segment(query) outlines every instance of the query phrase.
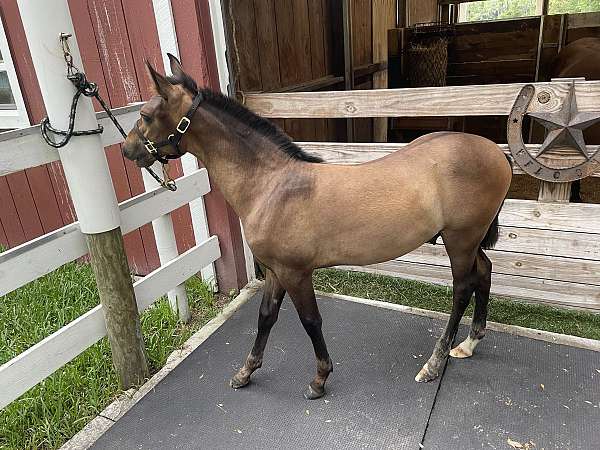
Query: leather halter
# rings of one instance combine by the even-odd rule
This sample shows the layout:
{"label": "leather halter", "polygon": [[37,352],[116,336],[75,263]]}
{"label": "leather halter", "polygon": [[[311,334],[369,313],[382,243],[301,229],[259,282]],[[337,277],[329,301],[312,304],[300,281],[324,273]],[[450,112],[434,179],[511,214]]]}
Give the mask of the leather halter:
{"label": "leather halter", "polygon": [[[144,143],[144,147],[153,158],[163,164],[168,164],[168,160],[179,158],[185,154],[185,150],[180,149],[179,145],[183,137],[189,128],[192,118],[196,112],[200,104],[204,98],[202,94],[198,93],[195,97],[186,115],[181,118],[174,133],[170,134],[167,139],[159,142],[153,142],[145,136],[139,128],[139,119],[135,124],[134,129],[136,133]],[[170,146],[175,150],[176,155],[161,155],[159,152],[160,148]]]}

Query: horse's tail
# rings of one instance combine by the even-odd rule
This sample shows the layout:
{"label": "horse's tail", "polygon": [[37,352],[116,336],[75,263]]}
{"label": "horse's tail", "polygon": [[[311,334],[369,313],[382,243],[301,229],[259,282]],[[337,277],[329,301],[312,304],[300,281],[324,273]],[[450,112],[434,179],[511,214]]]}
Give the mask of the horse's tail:
{"label": "horse's tail", "polygon": [[[481,248],[486,249],[492,249],[498,241],[499,235],[499,220],[498,218],[504,202],[501,205],[484,238],[480,245]],[[510,166],[512,172],[513,163],[511,158],[506,154],[505,156]]]}
{"label": "horse's tail", "polygon": [[490,249],[494,247],[498,240],[499,234],[499,223],[498,218],[500,210],[495,217],[487,231],[485,236],[480,245],[481,248],[486,249]]}
{"label": "horse's tail", "polygon": [[[492,249],[498,241],[499,235],[499,222],[498,217],[503,206],[504,202],[503,202],[499,209],[497,214],[491,224],[483,240],[480,245],[481,248],[486,249]],[[508,162],[512,169],[512,159],[507,155],[505,155]]]}

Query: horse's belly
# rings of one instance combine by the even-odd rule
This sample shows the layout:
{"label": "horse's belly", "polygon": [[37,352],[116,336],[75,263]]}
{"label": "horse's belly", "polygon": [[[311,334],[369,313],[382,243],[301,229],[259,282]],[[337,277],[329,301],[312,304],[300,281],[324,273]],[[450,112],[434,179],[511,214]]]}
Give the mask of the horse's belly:
{"label": "horse's belly", "polygon": [[381,224],[377,227],[373,227],[368,230],[357,230],[351,233],[345,234],[340,233],[323,246],[320,256],[324,262],[318,266],[347,265],[368,265],[388,261],[401,256],[414,250],[433,237],[439,230],[432,224],[423,222],[419,224],[413,224],[410,228],[397,223],[386,226]]}

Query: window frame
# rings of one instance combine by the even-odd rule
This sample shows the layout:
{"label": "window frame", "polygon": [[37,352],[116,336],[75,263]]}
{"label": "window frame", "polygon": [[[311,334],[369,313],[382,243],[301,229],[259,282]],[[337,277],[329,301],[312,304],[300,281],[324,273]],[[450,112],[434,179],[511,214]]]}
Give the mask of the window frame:
{"label": "window frame", "polygon": [[0,129],[5,130],[27,127],[31,125],[25,105],[21,90],[10,49],[6,35],[4,22],[0,15],[0,50],[3,59],[0,63],[0,71],[6,71],[12,94],[16,105],[16,109],[0,109]]}

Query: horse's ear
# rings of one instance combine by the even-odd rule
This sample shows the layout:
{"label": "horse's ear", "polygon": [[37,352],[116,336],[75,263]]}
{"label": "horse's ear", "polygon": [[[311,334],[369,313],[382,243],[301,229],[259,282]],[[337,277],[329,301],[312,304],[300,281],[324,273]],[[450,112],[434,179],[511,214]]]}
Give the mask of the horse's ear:
{"label": "horse's ear", "polygon": [[186,75],[183,69],[180,61],[175,56],[170,53],[167,53],[170,63],[170,67],[172,75],[177,79],[183,79]]}
{"label": "horse's ear", "polygon": [[157,94],[166,99],[167,99],[172,86],[166,78],[162,75],[156,71],[149,61],[146,61],[146,66],[149,74],[154,83],[156,92]]}

